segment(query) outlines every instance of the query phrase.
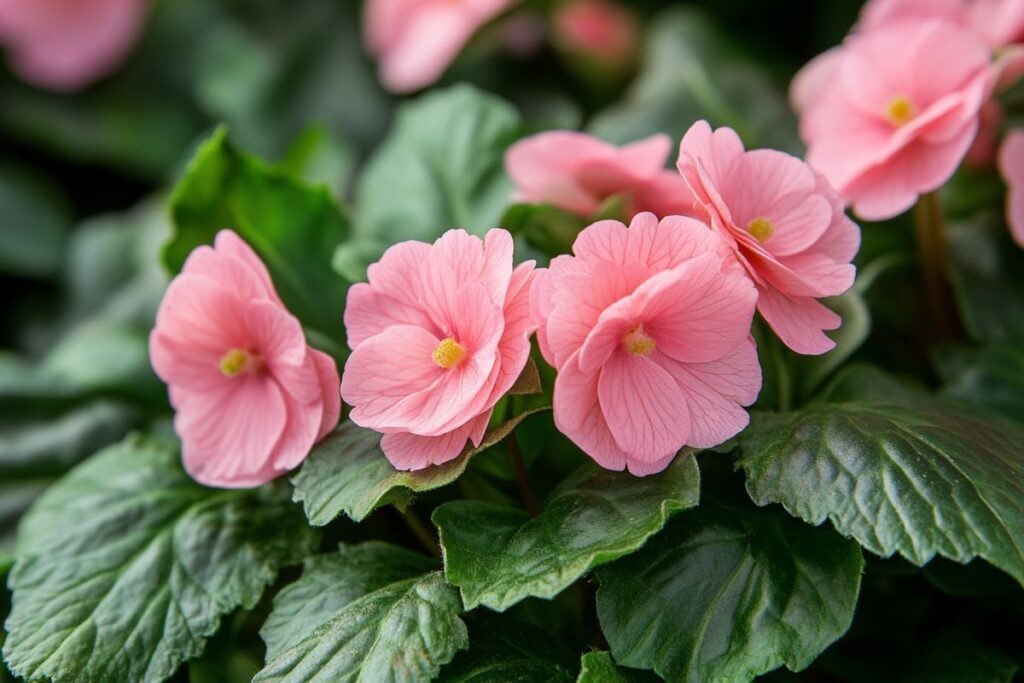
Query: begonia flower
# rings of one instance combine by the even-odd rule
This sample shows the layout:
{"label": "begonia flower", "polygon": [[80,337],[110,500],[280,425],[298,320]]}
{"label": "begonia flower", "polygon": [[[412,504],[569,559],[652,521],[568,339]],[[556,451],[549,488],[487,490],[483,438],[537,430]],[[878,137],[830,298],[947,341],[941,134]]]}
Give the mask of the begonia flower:
{"label": "begonia flower", "polygon": [[663,470],[683,446],[714,447],[745,428],[749,419],[743,407],[753,403],[761,387],[761,372],[750,329],[757,294],[723,238],[695,219],[673,216],[660,220],[652,213],[640,213],[628,227],[616,221],[600,221],[583,230],[573,245],[573,255],[556,256],[548,269],[539,271],[531,296],[531,311],[539,326],[538,339],[544,358],[558,370],[554,391],[554,418],[557,427],[602,467],[645,475]]}
{"label": "begonia flower", "polygon": [[114,70],[123,60],[138,38],[143,26],[148,4],[145,0],[0,0],[0,44],[6,47],[12,67],[25,80],[37,86],[56,91],[71,91],[79,89]]}
{"label": "begonia flower", "polygon": [[622,196],[626,201],[625,214],[630,218],[639,212],[648,211],[660,216],[693,214],[693,197],[684,181],[665,167],[672,150],[672,141],[667,135],[656,135],[620,148],[587,134],[570,131],[550,131],[526,138],[512,145],[506,155],[506,168],[517,189],[516,198],[521,201],[540,203],[545,202],[581,216],[589,217],[597,213],[604,201],[614,196]]}
{"label": "begonia flower", "polygon": [[337,369],[331,357],[307,345],[300,322],[285,308],[275,290],[267,270],[254,251],[236,233],[226,230],[219,232],[213,245],[196,248],[165,292],[149,342],[152,363],[157,375],[169,385],[170,401],[176,411],[174,426],[181,440],[184,466],[192,477],[206,485],[230,488],[258,486],[300,465],[316,442],[336,425],[341,411]]}
{"label": "begonia flower", "polygon": [[532,260],[513,268],[511,234],[495,228],[482,239],[461,230],[449,230],[432,245],[412,240],[394,245],[368,271],[368,283],[355,284],[349,291],[345,315],[348,341],[353,350],[343,373],[342,396],[353,407],[349,418],[358,425],[384,433],[380,447],[396,469],[417,470],[456,458],[468,443],[480,444],[495,404],[508,392],[528,362],[533,325],[529,313],[529,290],[534,271]]}
{"label": "begonia flower", "polygon": [[860,244],[860,229],[844,214],[842,201],[823,175],[796,157],[774,150],[745,151],[739,136],[729,127],[713,131],[705,120],[695,123],[681,141],[678,169],[690,186],[709,225],[723,237],[758,289],[758,310],[787,346],[802,354],[822,354],[835,346],[823,331],[838,328],[841,318],[816,299],[843,294],[852,284],[856,273],[851,261]]}

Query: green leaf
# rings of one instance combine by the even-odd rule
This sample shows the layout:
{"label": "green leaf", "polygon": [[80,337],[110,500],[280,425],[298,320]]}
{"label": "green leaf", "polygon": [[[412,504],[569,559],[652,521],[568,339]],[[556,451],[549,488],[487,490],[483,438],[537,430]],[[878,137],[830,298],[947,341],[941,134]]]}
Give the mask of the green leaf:
{"label": "green leaf", "polygon": [[581,659],[581,670],[576,683],[641,683],[659,680],[649,672],[633,669],[629,669],[617,666],[609,653],[604,651],[593,651],[583,655]]}
{"label": "green leaf", "polygon": [[980,349],[960,349],[943,352],[938,358],[940,372],[945,382],[943,391],[945,395],[964,402],[977,409],[1001,415],[1014,420],[1024,421],[1024,349],[1011,344],[994,344]]}
{"label": "green leaf", "polygon": [[436,680],[442,683],[487,683],[495,681],[542,683],[572,683],[575,679],[575,654],[548,633],[527,623],[480,612],[467,617],[470,637],[470,649],[459,653],[442,671]]}
{"label": "green leaf", "polygon": [[0,243],[3,247],[0,251],[0,272],[33,277],[49,277],[57,274],[63,261],[66,235],[70,222],[69,212],[62,197],[42,179],[28,174],[21,169],[4,165],[0,169]]}
{"label": "green leaf", "polygon": [[590,570],[639,549],[649,537],[658,532],[673,513],[698,504],[700,477],[693,455],[684,452],[661,474],[645,477],[607,471],[592,463],[582,466],[551,494],[538,518],[531,518],[520,510],[474,501],[453,501],[439,506],[431,518],[439,530],[448,581],[459,587],[468,609],[482,604],[500,612],[529,596],[552,598]]}
{"label": "green leaf", "polygon": [[8,580],[13,593],[13,609],[5,625],[8,635],[3,654],[12,671],[28,679],[50,678],[55,681],[161,681],[171,676],[181,662],[201,653],[207,639],[217,630],[221,616],[239,607],[252,608],[281,566],[299,561],[311,551],[315,538],[297,510],[287,502],[280,487],[243,491],[217,491],[195,485],[182,470],[177,452],[159,443],[133,436],[95,455],[45,492],[20,523],[15,565]]}
{"label": "green leaf", "polygon": [[981,644],[962,633],[940,635],[921,655],[912,658],[908,673],[896,679],[897,683],[1012,683],[1020,666],[1004,653]]}
{"label": "green leaf", "polygon": [[358,277],[358,269],[375,259],[387,246],[408,239],[432,241],[450,228],[462,228],[479,235],[498,225],[512,190],[503,168],[504,152],[521,131],[519,117],[513,108],[501,100],[463,85],[430,93],[402,107],[399,111],[394,129],[369,162],[357,188],[355,242],[338,257],[353,278]]}
{"label": "green leaf", "polygon": [[341,546],[338,554],[310,559],[301,578],[278,594],[271,614],[261,633],[268,646],[268,664],[253,680],[278,682],[417,681],[432,679],[455,654],[468,645],[466,626],[459,617],[461,606],[456,591],[445,583],[441,572],[430,572],[431,560],[394,546],[373,542],[355,546]]}
{"label": "green leaf", "polygon": [[964,563],[979,555],[1024,583],[1024,430],[1008,422],[980,417],[965,408],[907,389],[877,370],[857,366],[839,377],[829,398],[836,402],[813,404],[795,413],[758,415],[740,438],[742,453],[739,464],[747,474],[747,491],[758,504],[781,502],[789,512],[815,525],[829,519],[842,534],[852,537],[872,552],[887,557],[896,553],[921,566],[937,554]]}
{"label": "green leaf", "polygon": [[534,414],[549,410],[545,408],[526,412],[488,432],[478,448],[468,448],[461,456],[444,464],[417,471],[401,471],[394,468],[380,449],[381,434],[361,428],[346,420],[318,445],[307,458],[293,481],[295,487],[294,500],[303,503],[310,524],[323,527],[343,513],[358,523],[380,506],[392,504],[404,510],[415,493],[436,489],[453,482],[464,472],[470,458],[504,439],[521,421]]}
{"label": "green leaf", "polygon": [[864,562],[859,547],[826,527],[813,528],[791,519],[778,509],[753,510],[705,505],[678,516],[640,551],[598,570],[597,606],[599,619],[616,661],[627,666],[650,668],[671,681],[748,681],[784,664],[794,672],[805,668],[830,644],[844,634],[852,622]]}
{"label": "green leaf", "polygon": [[621,144],[659,133],[667,133],[677,142],[695,120],[706,119],[714,126],[730,126],[738,131],[749,147],[770,147],[795,152],[801,149],[796,133],[795,120],[780,86],[772,82],[759,66],[740,57],[728,47],[727,40],[702,10],[694,8],[673,7],[656,16],[646,39],[641,71],[620,103],[596,116],[588,127],[596,135]]}
{"label": "green leaf", "polygon": [[1024,253],[1010,240],[1001,209],[997,213],[983,214],[980,220],[953,224],[949,232],[952,279],[964,325],[971,338],[979,342],[1001,341],[1019,344],[1024,341],[1024,308],[1019,303],[1024,300]]}
{"label": "green leaf", "polygon": [[232,228],[253,247],[268,267],[283,301],[300,320],[339,341],[343,336],[342,321],[347,283],[331,268],[331,254],[349,235],[349,223],[327,187],[305,184],[287,172],[241,152],[231,144],[224,129],[219,129],[200,147],[188,170],[175,189],[170,203],[175,232],[164,250],[164,263],[173,272],[178,272],[191,251],[199,245],[212,243],[217,232],[224,228]]}

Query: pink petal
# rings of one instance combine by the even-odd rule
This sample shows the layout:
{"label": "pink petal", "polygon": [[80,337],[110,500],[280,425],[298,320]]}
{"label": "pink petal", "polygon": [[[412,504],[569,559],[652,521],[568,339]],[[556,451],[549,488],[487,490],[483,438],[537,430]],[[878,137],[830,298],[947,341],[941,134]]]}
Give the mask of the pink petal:
{"label": "pink petal", "polygon": [[461,427],[438,436],[422,436],[406,432],[384,434],[380,444],[385,455],[396,469],[408,471],[417,471],[453,460],[462,453],[473,429],[475,422],[470,422]]}
{"label": "pink petal", "polygon": [[1005,138],[999,153],[999,165],[1002,175],[1008,186],[1006,214],[1014,240],[1020,246],[1024,249],[1024,131],[1013,131]]}
{"label": "pink petal", "polygon": [[820,355],[835,347],[835,343],[824,334],[823,330],[837,329],[841,323],[841,317],[811,297],[789,297],[772,288],[759,288],[758,310],[783,342],[791,349],[799,353],[809,355]]}
{"label": "pink petal", "polygon": [[317,440],[321,439],[334,429],[340,418],[341,407],[340,382],[335,361],[328,355],[318,350],[310,348],[309,353],[313,360],[320,384],[321,390],[322,416],[317,436]]}
{"label": "pink petal", "polygon": [[623,350],[614,353],[602,370],[598,385],[599,401],[610,431],[619,447],[633,459],[650,462],[663,459],[683,446],[690,434],[690,420],[685,408],[685,401],[678,385],[666,371],[649,359],[631,355]]}
{"label": "pink petal", "polygon": [[583,374],[579,371],[576,357],[571,357],[559,372],[556,378],[553,397],[553,408],[556,427],[602,467],[611,470],[620,471],[626,468],[627,456],[615,441],[604,418],[598,398],[598,388],[600,373]]}

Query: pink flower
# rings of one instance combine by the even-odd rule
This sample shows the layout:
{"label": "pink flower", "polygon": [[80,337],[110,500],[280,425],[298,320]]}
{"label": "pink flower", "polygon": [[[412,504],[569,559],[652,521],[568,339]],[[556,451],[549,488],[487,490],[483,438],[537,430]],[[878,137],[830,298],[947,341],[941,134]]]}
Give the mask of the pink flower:
{"label": "pink flower", "polygon": [[415,91],[438,80],[443,73],[477,30],[512,4],[516,0],[367,0],[364,11],[364,31],[367,48],[379,61],[379,72],[382,83],[391,91],[402,93]]}
{"label": "pink flower", "polygon": [[672,147],[671,139],[665,135],[658,135],[618,148],[587,134],[569,131],[551,131],[526,138],[513,145],[506,154],[506,169],[517,187],[517,200],[537,203],[546,202],[570,212],[586,217],[594,215],[605,200],[615,195],[623,195],[627,200],[627,213],[629,217],[643,211],[650,211],[661,217],[672,215],[692,215],[694,198],[686,185],[678,176],[664,168]]}
{"label": "pink flower", "polygon": [[1008,185],[1007,206],[1007,221],[1010,226],[1013,237],[1017,244],[1024,249],[1024,131],[1017,130],[1010,133],[1004,140],[999,153],[999,166],[1003,177]]}
{"label": "pink flower", "polygon": [[615,221],[600,221],[580,232],[571,255],[556,256],[548,270],[539,271],[531,295],[531,311],[539,324],[538,339],[544,358],[558,370],[554,391],[554,417],[557,427],[602,467],[645,475],[663,470],[682,446],[713,447],[734,435],[749,422],[744,406],[753,403],[761,387],[761,373],[750,329],[756,297],[754,287],[736,263],[726,242],[697,220],[673,215],[660,221],[651,213],[640,213],[629,227]]}
{"label": "pink flower", "polygon": [[974,33],[993,49],[1024,40],[1024,4],[1019,0],[870,0],[863,8],[858,26],[859,31],[868,31],[901,22],[940,19],[956,24]]}
{"label": "pink flower", "polygon": [[792,99],[802,114],[801,133],[808,146],[807,161],[817,168],[864,219],[879,220],[898,215],[913,205],[919,195],[933,191],[946,182],[964,158],[978,131],[979,111],[991,93],[998,71],[991,63],[989,48],[973,34],[945,20],[931,19],[915,22],[902,22],[850,36],[842,46],[815,59],[794,82]]}
{"label": "pink flower", "polygon": [[353,352],[345,367],[341,396],[354,407],[349,418],[357,424],[384,433],[380,446],[396,469],[418,470],[456,458],[468,442],[479,445],[495,404],[507,393],[525,366],[530,352],[529,337],[535,328],[529,316],[529,289],[534,273],[533,261],[512,268],[513,237],[503,229],[489,231],[483,240],[460,230],[450,230],[432,245],[411,241],[395,244],[368,271],[369,282],[350,288],[345,313],[345,325]]}
{"label": "pink flower", "polygon": [[721,234],[758,289],[758,309],[780,338],[795,352],[820,355],[835,346],[823,331],[837,328],[842,320],[815,299],[844,293],[854,282],[855,268],[850,262],[859,247],[860,229],[844,214],[842,202],[822,175],[797,158],[775,150],[746,151],[734,130],[725,127],[713,132],[705,120],[693,125],[681,142],[678,169],[692,189],[712,229]]}
{"label": "pink flower", "polygon": [[639,26],[635,15],[623,5],[607,0],[569,0],[557,6],[553,18],[554,40],[560,48],[570,53],[577,54],[609,67],[620,69],[628,66],[634,61],[639,40]]}
{"label": "pink flower", "polygon": [[283,307],[266,269],[253,250],[234,233],[225,229],[217,235],[214,247],[200,246],[188,258],[181,273],[171,282],[158,311],[156,325],[150,336],[150,355],[155,372],[168,384],[171,403],[176,408],[175,428],[182,441],[184,466],[193,478],[206,485],[230,488],[258,486],[301,464],[313,445],[336,425],[340,411],[337,368],[328,355],[307,346],[300,322]]}
{"label": "pink flower", "polygon": [[9,50],[13,68],[27,81],[44,88],[60,91],[72,91],[83,87],[117,67],[136,41],[142,28],[147,6],[146,0],[0,0],[0,41]]}

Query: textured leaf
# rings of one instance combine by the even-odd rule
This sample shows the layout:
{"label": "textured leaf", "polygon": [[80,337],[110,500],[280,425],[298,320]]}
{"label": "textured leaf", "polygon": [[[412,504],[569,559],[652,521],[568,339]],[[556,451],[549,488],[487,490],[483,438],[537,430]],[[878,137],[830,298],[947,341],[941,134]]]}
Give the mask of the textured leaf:
{"label": "textured leaf", "polygon": [[300,320],[337,340],[341,340],[343,307],[348,284],[331,268],[331,256],[335,248],[347,238],[350,230],[348,222],[327,187],[306,184],[289,173],[239,151],[229,141],[225,130],[219,129],[200,147],[188,170],[175,189],[171,201],[171,212],[176,231],[164,251],[164,262],[173,273],[179,271],[189,253],[199,245],[211,243],[216,233],[223,228],[234,229],[252,246],[265,262],[286,305]]}
{"label": "textured leaf", "polygon": [[6,623],[5,659],[13,671],[30,680],[47,677],[57,681],[161,681],[172,675],[182,661],[199,654],[225,614],[239,607],[252,608],[281,565],[298,561],[311,551],[314,538],[298,511],[274,488],[248,492],[208,490],[193,483],[181,469],[178,455],[170,448],[134,436],[93,456],[48,490],[21,521],[15,563],[8,582],[13,592],[13,609]]}
{"label": "textured leaf", "polygon": [[697,464],[691,454],[682,454],[661,474],[645,477],[607,471],[592,463],[582,466],[552,493],[539,516],[532,519],[520,510],[474,501],[454,501],[440,505],[431,517],[439,530],[448,581],[460,588],[467,609],[482,604],[501,611],[529,596],[552,598],[591,569],[639,549],[675,512],[698,504],[700,480]]}
{"label": "textured leaf", "polygon": [[598,570],[597,614],[616,661],[623,665],[653,669],[668,680],[700,683],[704,681],[748,681],[784,664],[794,672],[805,668],[831,643],[844,634],[852,622],[864,562],[859,548],[827,527],[814,528],[793,520],[777,509],[751,510],[705,505],[679,515],[642,550]]}
{"label": "textured leaf", "polygon": [[493,681],[535,683],[572,683],[575,679],[576,663],[574,653],[546,632],[532,625],[487,613],[475,613],[467,619],[470,636],[470,649],[459,653],[442,671],[436,680],[442,683],[489,683]]}
{"label": "textured leaf", "polygon": [[593,651],[583,655],[581,659],[581,670],[576,683],[648,683],[658,680],[655,676],[646,671],[621,667],[617,666],[609,653],[604,651]]}
{"label": "textured leaf", "polygon": [[520,129],[519,117],[513,108],[501,100],[463,84],[446,90],[435,91],[403,106],[398,113],[395,126],[383,144],[369,162],[357,188],[354,253],[340,255],[339,260],[350,265],[341,268],[349,277],[359,277],[359,268],[374,260],[388,245],[410,239],[432,241],[449,228],[463,228],[478,235],[497,225],[511,193],[511,186],[504,173],[503,160],[505,150],[518,136]]}
{"label": "textured leaf", "polygon": [[307,563],[303,576],[275,599],[273,611],[261,633],[268,644],[268,665],[255,677],[254,682],[276,681],[342,683],[346,681],[419,681],[432,679],[457,651],[468,646],[466,626],[459,617],[462,607],[455,590],[446,584],[440,572],[423,573],[433,565],[429,560],[399,548],[379,543],[369,543],[358,546],[341,546],[338,555],[314,558]]}
{"label": "textured leaf", "polygon": [[437,489],[454,481],[464,472],[470,458],[504,439],[522,420],[545,409],[526,412],[488,432],[478,448],[468,448],[464,454],[448,463],[413,472],[396,470],[386,458],[380,448],[381,434],[361,428],[346,420],[318,445],[307,458],[298,474],[292,479],[295,487],[294,500],[303,503],[309,522],[315,526],[325,526],[343,513],[358,523],[380,506],[392,504],[404,510],[414,493]]}
{"label": "textured leaf", "polygon": [[839,378],[831,394],[832,403],[817,403],[795,413],[760,415],[740,437],[742,453],[739,463],[747,473],[747,491],[758,504],[781,502],[789,512],[815,525],[828,518],[839,531],[884,557],[896,553],[921,566],[937,554],[964,563],[979,555],[1024,583],[1024,430],[1008,422],[981,418],[964,408],[901,387],[881,372],[870,368],[853,368]]}
{"label": "textured leaf", "polygon": [[945,381],[944,394],[964,402],[977,409],[998,414],[1019,421],[1024,421],[1024,349],[1011,344],[995,344],[979,349],[964,349],[946,352],[939,356],[940,371]]}

